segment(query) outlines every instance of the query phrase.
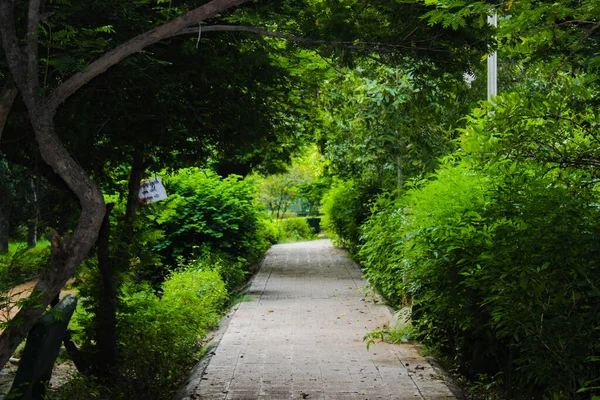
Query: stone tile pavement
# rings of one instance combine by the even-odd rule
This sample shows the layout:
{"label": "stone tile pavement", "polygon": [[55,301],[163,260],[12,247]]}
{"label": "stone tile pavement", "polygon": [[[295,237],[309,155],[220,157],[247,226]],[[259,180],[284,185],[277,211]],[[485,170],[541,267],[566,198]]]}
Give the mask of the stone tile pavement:
{"label": "stone tile pavement", "polygon": [[344,251],[333,248],[328,240],[273,246],[248,290],[249,301],[242,302],[230,316],[230,322],[202,375],[194,393],[188,398],[211,400],[271,399],[276,400],[299,399],[360,400],[391,399],[455,399],[452,393],[428,362],[419,354],[413,345],[373,344],[368,352],[363,338],[365,334],[389,322],[392,316],[387,307],[375,298],[364,294],[365,281],[358,266],[347,258]]}

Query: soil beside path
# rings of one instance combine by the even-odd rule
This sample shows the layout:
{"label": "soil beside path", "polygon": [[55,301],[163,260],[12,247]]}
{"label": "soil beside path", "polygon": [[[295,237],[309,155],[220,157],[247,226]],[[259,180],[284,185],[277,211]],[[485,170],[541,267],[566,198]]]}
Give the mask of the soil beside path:
{"label": "soil beside path", "polygon": [[242,303],[230,316],[231,320],[222,338],[191,397],[195,399],[268,399],[272,400],[311,399],[455,399],[452,393],[427,361],[410,344],[396,345],[377,343],[367,351],[363,338],[365,334],[388,323],[392,317],[388,308],[376,299],[365,297],[362,289],[367,285],[357,265],[347,258],[344,251],[333,248],[328,240],[274,246],[267,255],[248,292],[250,300]]}

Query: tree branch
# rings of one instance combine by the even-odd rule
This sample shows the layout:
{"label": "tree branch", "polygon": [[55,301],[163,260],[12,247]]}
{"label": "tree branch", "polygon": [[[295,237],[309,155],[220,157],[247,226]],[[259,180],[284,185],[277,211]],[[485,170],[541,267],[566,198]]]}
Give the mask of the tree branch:
{"label": "tree branch", "polygon": [[[137,36],[105,54],[95,61],[88,65],[86,71],[75,74],[58,87],[47,99],[46,105],[51,113],[55,113],[58,106],[85,84],[129,56],[142,50],[146,47],[165,39],[178,35],[181,30],[192,25],[197,24],[201,21],[210,18],[227,9],[245,3],[251,0],[214,0],[210,2],[168,22],[154,29]],[[0,0],[5,3],[11,0]]]}
{"label": "tree branch", "polygon": [[39,60],[38,56],[39,50],[37,28],[40,21],[40,14],[41,0],[29,0],[28,20],[27,29],[27,44],[25,50],[27,59],[28,73],[31,88],[37,93],[39,90]]}
{"label": "tree branch", "polygon": [[[444,52],[444,49],[429,48],[425,48],[413,46],[397,45],[375,42],[336,41],[318,40],[302,37],[291,34],[287,34],[270,31],[261,28],[245,26],[227,25],[212,25],[210,26],[202,26],[202,33],[213,32],[242,32],[251,33],[262,36],[266,36],[280,38],[295,42],[303,43],[313,45],[319,45],[321,44],[342,47],[352,50],[358,50],[362,51],[369,50],[373,50],[391,52],[403,49],[410,50],[422,50],[434,52]],[[177,35],[198,34],[198,28],[185,28],[177,33]]]}
{"label": "tree branch", "polygon": [[[244,3],[250,0],[213,0],[202,6],[157,28],[136,37],[104,55],[89,65],[87,71],[74,75],[57,88],[46,100],[42,101],[39,91],[35,90],[28,69],[29,57],[20,49],[15,27],[14,0],[0,0],[0,34],[5,55],[12,75],[25,103],[42,158],[68,186],[78,198],[81,208],[78,224],[73,233],[62,241],[57,234],[53,242],[50,260],[42,272],[27,305],[23,307],[0,336],[0,369],[4,365],[37,319],[44,313],[48,305],[57,295],[95,243],[104,217],[105,207],[102,193],[98,187],[89,177],[87,173],[69,154],[55,131],[54,116],[59,105],[82,86],[128,56],[158,41],[173,36],[183,28],[199,23],[203,19],[211,17],[228,8]],[[37,0],[30,0],[33,8]],[[35,80],[39,86],[38,76]]]}

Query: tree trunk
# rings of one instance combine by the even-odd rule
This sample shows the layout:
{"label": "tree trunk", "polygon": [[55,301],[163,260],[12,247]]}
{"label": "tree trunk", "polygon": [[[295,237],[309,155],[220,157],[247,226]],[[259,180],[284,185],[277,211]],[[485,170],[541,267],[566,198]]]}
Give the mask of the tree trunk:
{"label": "tree trunk", "polygon": [[98,265],[102,280],[102,291],[96,318],[97,332],[96,330],[97,352],[98,356],[97,358],[96,375],[106,377],[111,376],[111,371],[115,367],[117,358],[117,321],[116,317],[117,305],[117,291],[115,281],[113,263],[111,262],[109,246],[110,238],[110,217],[114,204],[110,203],[107,207],[102,226],[99,233],[98,242]]}
{"label": "tree trunk", "polygon": [[137,36],[108,52],[87,66],[85,70],[72,76],[55,89],[47,99],[40,98],[38,44],[36,32],[40,19],[40,0],[29,0],[26,46],[22,49],[17,33],[13,0],[0,0],[0,36],[7,64],[24,101],[43,160],[61,177],[80,202],[81,211],[77,226],[71,235],[61,239],[57,234],[52,238],[51,257],[29,299],[12,321],[0,336],[0,368],[4,366],[17,347],[72,275],[94,245],[104,218],[105,208],[103,194],[77,162],[67,152],[55,131],[54,116],[60,104],[85,84],[129,56],[161,40],[175,36],[183,29],[192,26],[229,8],[245,3],[250,0],[213,0],[154,29]]}
{"label": "tree trunk", "polygon": [[101,296],[98,300],[98,307],[96,319],[96,330],[95,335],[97,343],[97,362],[93,369],[94,375],[106,378],[110,377],[117,363],[117,288],[119,284],[115,273],[118,267],[127,269],[130,264],[129,244],[133,243],[134,233],[134,225],[139,203],[138,195],[145,168],[143,156],[143,150],[135,150],[128,185],[128,192],[124,224],[123,235],[118,239],[124,242],[117,254],[112,259],[110,253],[110,217],[114,204],[107,205],[107,209],[99,235],[97,248],[98,258],[98,267],[101,275],[102,287]]}
{"label": "tree trunk", "polygon": [[5,254],[8,252],[9,236],[9,226],[10,208],[11,196],[8,187],[4,185],[0,185],[0,254]]}
{"label": "tree trunk", "polygon": [[14,102],[18,93],[18,90],[13,80],[10,78],[5,84],[0,94],[0,144],[4,127],[6,123]]}
{"label": "tree trunk", "polygon": [[95,242],[104,217],[105,209],[103,195],[96,185],[89,179],[86,173],[66,151],[55,133],[52,117],[38,109],[33,109],[29,114],[43,158],[66,183],[79,199],[81,206],[81,212],[78,224],[72,235],[61,239],[57,234],[52,238],[51,257],[32,293],[30,299],[35,299],[21,309],[12,321],[19,321],[19,324],[9,324],[0,337],[0,367],[5,364],[37,320],[75,272],[80,263],[88,254]]}
{"label": "tree trunk", "polygon": [[39,212],[39,205],[37,199],[37,192],[34,178],[32,178],[29,183],[30,189],[29,195],[30,199],[31,211],[32,215],[30,217],[28,221],[28,248],[35,248],[37,244],[37,228]]}
{"label": "tree trunk", "polygon": [[128,244],[132,242],[134,235],[134,224],[139,204],[138,194],[141,186],[141,181],[145,171],[145,167],[143,149],[137,149],[134,154],[134,158],[131,169],[128,186],[128,192],[125,216],[125,227],[124,231],[126,235],[126,241]]}
{"label": "tree trunk", "polygon": [[402,190],[403,186],[403,179],[402,160],[402,156],[397,154],[396,158],[397,180],[397,188],[399,193]]}

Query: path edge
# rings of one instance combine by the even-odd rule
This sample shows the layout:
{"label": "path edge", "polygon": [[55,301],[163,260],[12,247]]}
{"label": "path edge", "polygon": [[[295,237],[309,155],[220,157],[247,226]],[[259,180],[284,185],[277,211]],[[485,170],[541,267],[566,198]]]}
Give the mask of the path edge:
{"label": "path edge", "polygon": [[[175,394],[171,399],[174,400],[198,400],[197,391],[201,383],[205,371],[208,366],[228,327],[233,315],[239,307],[239,303],[235,303],[221,319],[217,330],[212,333],[212,337],[205,346],[205,353],[188,374],[184,382],[179,387]],[[235,291],[236,295],[244,294],[248,290],[261,269],[266,258],[267,251],[261,260],[257,263],[255,267],[251,268],[252,276],[239,290]]]}
{"label": "path edge", "polygon": [[[420,342],[413,342],[412,344],[423,358],[433,369],[436,374],[455,397],[458,400],[465,400],[466,396],[464,391],[458,384],[442,363],[442,362],[432,355],[426,355],[423,346]],[[372,285],[371,281],[367,277],[365,273],[364,266],[352,257],[348,249],[342,248],[345,254],[345,257],[354,263],[357,268],[361,271],[362,277],[368,284],[373,292],[386,307],[392,318],[392,320],[398,311],[391,304],[390,300]]]}

